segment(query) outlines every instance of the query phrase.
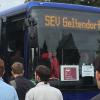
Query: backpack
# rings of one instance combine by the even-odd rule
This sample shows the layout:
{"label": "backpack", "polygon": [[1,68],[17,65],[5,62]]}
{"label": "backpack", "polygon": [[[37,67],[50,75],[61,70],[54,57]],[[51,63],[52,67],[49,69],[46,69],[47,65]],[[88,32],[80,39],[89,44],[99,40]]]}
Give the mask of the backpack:
{"label": "backpack", "polygon": [[13,80],[9,82],[11,83],[10,84],[16,89],[17,87],[16,82],[17,81]]}

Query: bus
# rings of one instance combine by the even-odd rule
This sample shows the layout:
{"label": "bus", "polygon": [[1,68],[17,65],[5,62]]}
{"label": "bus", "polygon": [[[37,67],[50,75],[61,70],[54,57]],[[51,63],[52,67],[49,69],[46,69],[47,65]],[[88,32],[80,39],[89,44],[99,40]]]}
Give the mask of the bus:
{"label": "bus", "polygon": [[[88,6],[71,4],[60,3],[48,2],[30,2],[11,8],[4,11],[0,12],[0,56],[4,59],[6,63],[7,71],[8,71],[11,65],[11,58],[14,58],[14,53],[18,50],[20,51],[20,55],[23,60],[25,73],[25,77],[29,78],[30,79],[34,78],[34,71],[37,65],[42,64],[44,64],[51,68],[52,65],[56,71],[56,73],[51,70],[52,74],[56,74],[57,75],[52,76],[50,82],[50,84],[58,88],[62,91],[64,99],[65,100],[88,100],[92,97],[98,93],[98,89],[96,85],[95,74],[94,62],[96,57],[99,56],[100,50],[100,8]],[[53,62],[52,57],[54,57],[55,61],[56,62]],[[18,57],[18,52],[17,55]]]}

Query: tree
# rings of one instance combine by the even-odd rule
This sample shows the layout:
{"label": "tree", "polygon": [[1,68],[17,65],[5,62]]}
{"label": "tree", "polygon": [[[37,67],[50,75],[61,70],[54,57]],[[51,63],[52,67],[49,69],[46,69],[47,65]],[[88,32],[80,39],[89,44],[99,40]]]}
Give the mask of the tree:
{"label": "tree", "polygon": [[100,0],[95,0],[94,6],[100,7]]}
{"label": "tree", "polygon": [[31,1],[29,0],[25,0],[25,3]]}

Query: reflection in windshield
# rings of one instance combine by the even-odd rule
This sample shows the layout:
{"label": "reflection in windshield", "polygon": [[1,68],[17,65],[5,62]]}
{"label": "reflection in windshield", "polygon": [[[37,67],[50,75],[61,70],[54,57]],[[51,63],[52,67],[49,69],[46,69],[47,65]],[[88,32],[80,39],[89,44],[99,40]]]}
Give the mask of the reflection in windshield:
{"label": "reflection in windshield", "polygon": [[64,65],[62,64],[74,65],[79,63],[79,57],[80,59],[79,53],[75,45],[75,42],[74,41],[71,33],[67,34],[69,35],[63,35],[62,39],[59,43],[59,45],[57,49],[57,56],[59,60],[60,62],[61,60],[60,64],[61,64]]}
{"label": "reflection in windshield", "polygon": [[[85,28],[83,28],[79,25],[77,26],[74,21],[74,23],[77,27],[74,26],[74,28],[70,25],[73,24],[73,20],[70,20],[70,19],[74,18],[77,19],[77,25],[79,20],[80,21],[82,25],[83,21],[85,24],[85,26],[88,19],[92,21],[91,22],[95,23],[99,20],[100,16],[100,15],[91,13],[83,12],[76,11],[70,10],[61,10],[61,11],[57,9],[48,9],[44,8],[46,9],[33,9],[31,14],[35,19],[37,22],[37,43],[39,55],[37,66],[39,64],[44,64],[51,68],[52,69],[53,67],[51,66],[56,66],[55,68],[57,74],[54,76],[53,77],[59,78],[59,74],[60,74],[59,70],[61,65],[78,65],[79,67],[80,76],[81,74],[81,68],[83,64],[89,65],[93,64],[93,62],[96,56],[100,50],[100,41],[99,43],[100,38],[100,34],[98,30],[96,29],[91,29],[87,27]],[[54,60],[55,62],[52,61],[53,54],[55,55],[54,58]],[[69,20],[61,20],[64,18],[69,19]],[[62,26],[65,25],[66,25],[66,27]],[[58,71],[56,70],[57,68],[58,70]],[[83,15],[85,14],[86,16]],[[96,17],[93,17],[94,16]]]}

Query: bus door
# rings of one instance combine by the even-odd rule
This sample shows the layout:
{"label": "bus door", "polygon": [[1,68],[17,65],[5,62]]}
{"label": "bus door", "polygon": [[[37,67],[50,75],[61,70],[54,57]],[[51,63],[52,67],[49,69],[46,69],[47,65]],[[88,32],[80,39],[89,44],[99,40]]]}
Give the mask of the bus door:
{"label": "bus door", "polygon": [[5,56],[6,58],[6,17],[2,17],[4,18],[0,18],[0,57],[5,59],[6,61]]}
{"label": "bus door", "polygon": [[2,19],[0,17],[0,46],[1,44],[1,31],[2,23]]}
{"label": "bus door", "polygon": [[0,55],[2,54],[1,51],[2,52],[1,48],[2,50],[1,46],[1,41],[2,43],[1,38],[2,29],[1,31],[2,25],[2,18],[0,18]]}
{"label": "bus door", "polygon": [[24,37],[25,33],[23,28],[24,22],[24,14],[18,14],[11,16],[7,16],[6,20],[7,21],[3,22],[2,32],[3,30],[2,35],[2,45],[4,49],[5,53],[3,54],[5,54],[5,58],[7,63],[7,67],[8,66],[6,71],[8,71],[5,73],[9,73],[5,76],[9,76],[10,79],[11,73],[11,66],[14,62],[18,61],[19,62],[24,63],[24,57],[25,59],[24,54]]}
{"label": "bus door", "polygon": [[37,30],[37,23],[34,18],[31,17],[31,15],[29,15],[25,22],[25,23],[27,27],[26,29],[29,29],[27,30],[28,32],[27,33],[29,34],[26,34],[25,38],[29,38],[26,40],[30,40],[26,42],[28,43],[25,44],[29,44],[26,46],[30,47],[28,49],[29,52],[27,58],[28,56],[29,62],[29,66],[31,66],[27,69],[28,73],[27,71],[29,78],[33,78],[34,74],[34,70],[35,68],[33,67],[36,67],[38,62],[39,57],[38,59],[39,54],[39,50],[37,40],[38,42],[37,37],[37,33],[38,35]]}
{"label": "bus door", "polygon": [[24,67],[25,73],[24,73],[27,78],[28,76],[28,71],[29,73],[28,67],[28,63],[29,55],[28,50],[29,52],[29,43],[28,45],[29,41],[28,42],[29,38],[27,29],[26,28],[24,38]]}
{"label": "bus door", "polygon": [[5,66],[5,73],[3,77],[4,81],[7,82],[8,82],[9,79],[11,74],[7,74],[12,72],[11,71],[9,68],[11,68],[7,66],[9,66],[8,61],[9,57],[8,59],[8,47],[7,34],[7,18],[3,16],[4,17],[0,18],[0,56],[3,60],[4,58]]}

